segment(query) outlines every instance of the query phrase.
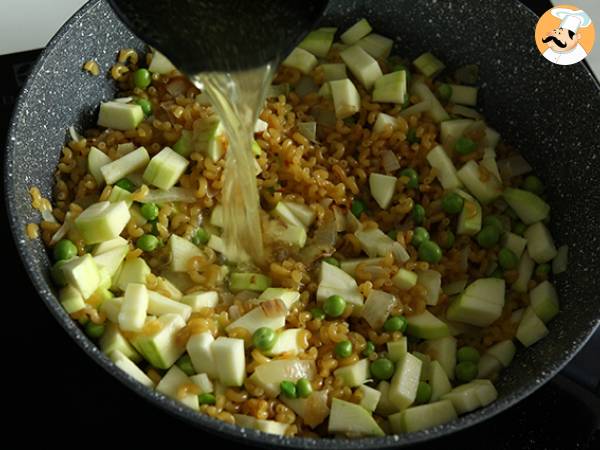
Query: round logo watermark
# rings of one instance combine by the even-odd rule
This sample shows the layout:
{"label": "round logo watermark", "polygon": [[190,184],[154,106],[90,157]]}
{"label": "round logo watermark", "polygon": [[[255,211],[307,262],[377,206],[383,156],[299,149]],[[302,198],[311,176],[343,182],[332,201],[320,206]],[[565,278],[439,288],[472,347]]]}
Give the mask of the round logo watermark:
{"label": "round logo watermark", "polygon": [[595,28],[591,18],[586,12],[572,5],[560,5],[545,12],[538,21],[535,32],[535,43],[541,54],[550,62],[560,65],[570,65],[582,61],[592,50],[595,39]]}

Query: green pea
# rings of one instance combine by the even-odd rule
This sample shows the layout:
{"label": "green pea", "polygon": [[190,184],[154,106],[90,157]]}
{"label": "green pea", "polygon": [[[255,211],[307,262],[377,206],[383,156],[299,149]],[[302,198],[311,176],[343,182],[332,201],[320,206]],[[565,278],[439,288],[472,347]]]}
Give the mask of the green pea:
{"label": "green pea", "polygon": [[155,251],[159,244],[159,239],[155,236],[151,234],[144,234],[137,240],[136,244],[137,248],[138,248],[146,252],[150,252]]}
{"label": "green pea", "polygon": [[452,87],[448,84],[445,83],[438,86],[437,91],[438,95],[443,101],[447,101],[451,98],[452,94]]}
{"label": "green pea", "polygon": [[394,365],[392,361],[386,358],[379,358],[371,363],[370,368],[371,375],[378,380],[387,380],[393,376],[394,370]]}
{"label": "green pea", "polygon": [[196,372],[192,364],[191,358],[187,353],[183,355],[176,361],[176,364],[186,375],[191,376],[195,374],[196,374]]}
{"label": "green pea", "polygon": [[474,141],[466,137],[459,137],[455,144],[455,151],[461,155],[467,155],[471,153],[476,149],[477,145]]}
{"label": "green pea", "polygon": [[445,195],[442,200],[442,209],[448,214],[458,214],[462,211],[464,204],[464,199],[460,195],[455,192],[452,192]]}
{"label": "green pea", "polygon": [[425,404],[429,402],[431,398],[432,394],[432,388],[428,383],[421,381],[418,385],[415,401],[416,404]]}
{"label": "green pea", "polygon": [[286,380],[285,380],[280,383],[280,388],[281,392],[285,397],[293,399],[298,397],[297,392],[296,386],[293,382]]}
{"label": "green pea", "polygon": [[277,336],[275,332],[272,328],[266,327],[261,327],[256,330],[253,334],[252,341],[255,347],[261,351],[267,351],[271,349],[275,344],[277,340]]}
{"label": "green pea", "polygon": [[550,272],[551,268],[550,264],[546,263],[545,263],[538,265],[535,271],[536,276],[541,277],[546,277]]}
{"label": "green pea", "polygon": [[346,302],[341,296],[337,295],[332,295],[326,299],[323,305],[323,309],[326,315],[333,318],[341,316],[344,312],[346,308]]}
{"label": "green pea", "polygon": [[314,308],[310,310],[313,319],[321,320],[325,319],[325,312],[320,308]]}
{"label": "green pea", "polygon": [[151,115],[152,111],[152,104],[148,99],[140,98],[139,98],[134,101],[135,104],[139,105],[142,109],[145,116],[147,116]]}
{"label": "green pea", "polygon": [[351,356],[352,355],[353,347],[352,343],[348,340],[344,340],[336,344],[335,348],[335,352],[338,357],[343,358],[347,358]]}
{"label": "green pea", "polygon": [[419,182],[419,178],[417,173],[414,169],[410,168],[405,168],[400,172],[400,176],[408,178],[408,182],[407,182],[406,186],[411,189],[415,189],[418,188]]}
{"label": "green pea", "polygon": [[497,216],[493,215],[487,215],[483,220],[482,224],[485,226],[487,225],[497,227],[500,233],[504,231],[504,227],[502,222]]}
{"label": "green pea", "polygon": [[394,230],[390,230],[387,234],[391,239],[395,241],[397,240],[398,230],[392,229]]}
{"label": "green pea", "polygon": [[310,396],[312,394],[313,390],[312,386],[309,380],[305,378],[302,378],[297,381],[296,385],[296,389],[298,397],[302,398],[306,398]]}
{"label": "green pea", "polygon": [[457,352],[457,361],[460,362],[470,361],[474,363],[478,363],[480,358],[480,354],[478,350],[473,347],[469,346],[462,346]]}
{"label": "green pea", "polygon": [[503,279],[504,277],[504,275],[502,270],[500,267],[496,267],[496,268],[490,275],[490,277],[494,278]]}
{"label": "green pea", "polygon": [[362,213],[366,211],[366,207],[364,203],[364,202],[359,199],[354,199],[352,202],[351,207],[351,211],[354,216],[358,218],[362,215]]}
{"label": "green pea", "polygon": [[420,143],[421,139],[416,135],[416,129],[414,128],[409,128],[407,132],[406,137],[407,141],[411,144]]}
{"label": "green pea", "polygon": [[201,227],[199,227],[195,232],[192,238],[192,242],[197,246],[207,244],[210,239],[210,234],[208,231]]}
{"label": "green pea", "polygon": [[526,225],[521,222],[517,222],[514,226],[512,232],[518,235],[523,236],[523,235],[526,230]]}
{"label": "green pea", "polygon": [[418,204],[414,204],[411,214],[413,220],[415,224],[421,224],[424,222],[426,214],[425,209],[422,205]]}
{"label": "green pea", "polygon": [[433,264],[437,263],[441,260],[442,256],[442,251],[438,244],[432,241],[425,241],[418,247],[418,253],[419,259]]}
{"label": "green pea", "polygon": [[413,235],[411,240],[411,244],[416,247],[418,248],[421,243],[430,239],[430,236],[428,230],[423,227],[416,227],[413,231]]}
{"label": "green pea", "polygon": [[458,381],[465,383],[469,382],[476,378],[478,373],[478,366],[475,362],[469,361],[465,361],[457,364],[455,368],[455,374]]}
{"label": "green pea", "polygon": [[498,256],[498,260],[499,264],[503,269],[508,270],[513,269],[517,267],[519,261],[516,255],[510,249],[506,248],[502,248],[499,252]]}
{"label": "green pea", "polygon": [[214,405],[216,402],[216,398],[214,394],[208,393],[204,393],[199,395],[198,396],[198,400],[200,405]]}
{"label": "green pea", "polygon": [[384,323],[383,327],[384,331],[389,332],[394,332],[398,331],[405,332],[407,328],[408,324],[406,319],[402,316],[394,316],[387,319]]}
{"label": "green pea", "polygon": [[86,334],[92,339],[96,339],[100,338],[103,334],[105,330],[105,328],[104,324],[96,324],[92,321],[88,321],[85,325],[84,329]]}
{"label": "green pea", "polygon": [[439,234],[439,238],[438,243],[442,248],[447,249],[451,248],[454,244],[455,240],[455,236],[453,232],[449,230],[445,230]]}
{"label": "green pea", "polygon": [[76,245],[72,241],[68,239],[61,239],[55,246],[53,250],[53,256],[55,261],[65,261],[70,259],[76,256],[78,252]]}
{"label": "green pea", "polygon": [[482,248],[490,248],[494,246],[498,242],[500,238],[500,230],[496,226],[492,225],[485,225],[477,235],[477,241]]}
{"label": "green pea", "polygon": [[50,274],[52,279],[56,285],[62,287],[68,284],[65,278],[64,272],[60,268],[69,261],[65,260],[59,260],[51,267]]}
{"label": "green pea", "polygon": [[136,190],[136,186],[128,179],[126,178],[122,178],[115,183],[115,185],[129,192],[133,192]]}
{"label": "green pea", "polygon": [[366,345],[362,352],[362,355],[366,357],[370,356],[375,350],[375,346],[373,342],[371,341],[367,341]]}
{"label": "green pea", "polygon": [[529,175],[524,179],[522,186],[523,189],[531,192],[537,195],[541,195],[545,188],[540,178],[534,175]]}
{"label": "green pea", "polygon": [[156,219],[158,216],[159,212],[159,208],[157,204],[155,203],[146,203],[141,206],[140,211],[141,215],[147,220],[151,221]]}
{"label": "green pea", "polygon": [[135,86],[141,89],[147,88],[151,83],[151,74],[148,70],[144,68],[140,68],[133,73],[133,78]]}
{"label": "green pea", "polygon": [[326,257],[328,258],[324,258],[323,261],[329,264],[339,268],[340,266],[340,261],[333,257]]}

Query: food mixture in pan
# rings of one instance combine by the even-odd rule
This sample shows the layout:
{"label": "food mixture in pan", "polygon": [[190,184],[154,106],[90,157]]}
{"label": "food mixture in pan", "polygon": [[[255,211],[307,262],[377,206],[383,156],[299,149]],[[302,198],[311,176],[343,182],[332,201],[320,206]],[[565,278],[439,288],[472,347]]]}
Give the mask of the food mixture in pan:
{"label": "food mixture in pan", "polygon": [[545,325],[559,312],[558,299],[549,275],[565,271],[567,247],[556,248],[548,229],[550,208],[544,199],[544,185],[521,155],[503,142],[477,109],[477,66],[448,70],[431,52],[411,61],[392,55],[393,41],[372,31],[365,18],[336,37],[336,28],[320,28],[310,33],[279,67],[256,126],[253,148],[265,258],[260,262],[233,263],[224,256],[222,188],[228,137],[206,94],[198,90],[157,51],[146,55],[122,49],[110,73],[118,85],[118,97],[101,104],[96,127],[79,136],[74,129],[59,161],[52,204],[32,186],[33,204],[44,216],[40,226],[28,225],[29,236],[41,235],[55,261],[51,270],[62,306],[117,366],[139,382],[199,412],[229,423],[274,434],[309,437],[374,436],[411,432],[439,425],[495,401],[497,393],[493,383],[511,362],[518,346],[530,346],[549,333]]}

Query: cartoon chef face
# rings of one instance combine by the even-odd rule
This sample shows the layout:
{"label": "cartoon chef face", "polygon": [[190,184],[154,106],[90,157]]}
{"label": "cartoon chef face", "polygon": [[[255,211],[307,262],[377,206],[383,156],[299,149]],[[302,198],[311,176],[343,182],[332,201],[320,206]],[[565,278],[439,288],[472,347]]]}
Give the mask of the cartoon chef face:
{"label": "cartoon chef face", "polygon": [[570,29],[560,27],[552,30],[542,39],[542,42],[546,44],[550,48],[556,52],[568,52],[577,46],[577,44],[581,38],[581,34],[577,34]]}

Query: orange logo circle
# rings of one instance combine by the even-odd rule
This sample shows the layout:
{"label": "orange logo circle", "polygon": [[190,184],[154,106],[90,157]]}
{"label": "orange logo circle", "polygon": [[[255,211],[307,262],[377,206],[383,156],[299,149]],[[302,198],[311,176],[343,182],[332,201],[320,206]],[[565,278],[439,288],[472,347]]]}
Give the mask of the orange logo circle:
{"label": "orange logo circle", "polygon": [[560,5],[545,12],[538,21],[535,32],[535,43],[541,54],[550,62],[560,65],[570,65],[582,61],[592,50],[595,39],[595,28],[591,18],[586,12],[572,5]]}

